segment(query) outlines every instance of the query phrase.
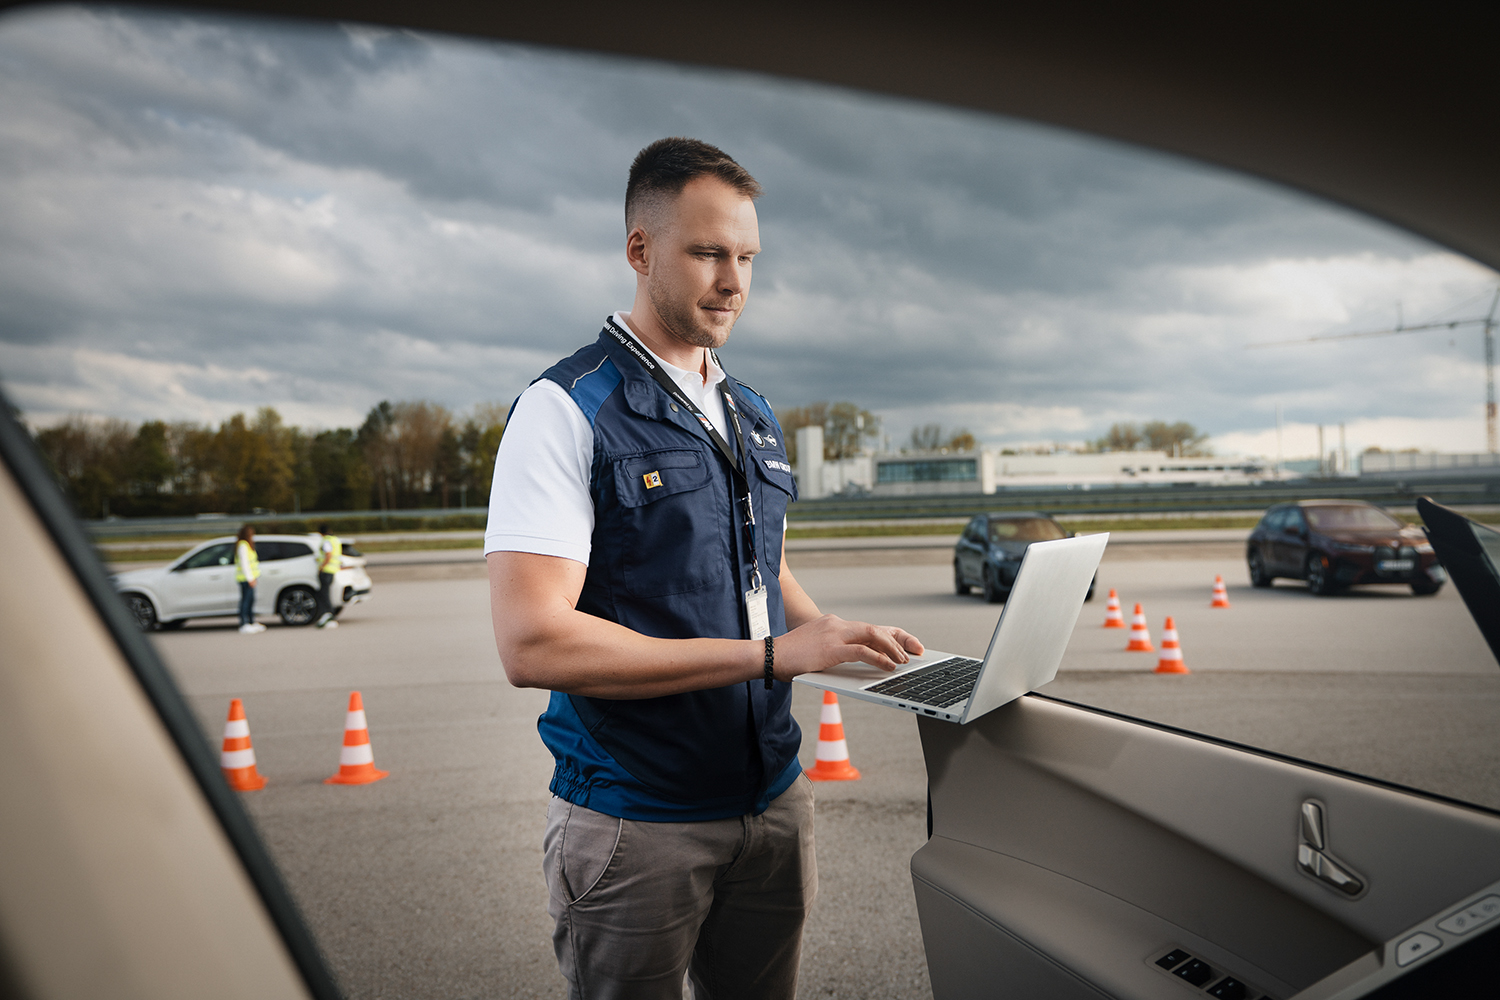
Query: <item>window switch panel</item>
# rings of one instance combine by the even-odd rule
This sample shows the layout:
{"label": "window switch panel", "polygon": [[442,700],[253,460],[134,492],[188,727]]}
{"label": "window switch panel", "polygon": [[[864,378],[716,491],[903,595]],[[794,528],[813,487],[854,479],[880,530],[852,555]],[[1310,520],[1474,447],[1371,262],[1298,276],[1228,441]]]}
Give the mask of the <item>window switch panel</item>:
{"label": "window switch panel", "polygon": [[1214,970],[1206,963],[1197,959],[1192,959],[1172,973],[1194,986],[1201,987],[1214,977]]}
{"label": "window switch panel", "polygon": [[1249,996],[1249,989],[1245,984],[1231,977],[1225,977],[1206,991],[1206,995],[1224,1000],[1246,1000]]}

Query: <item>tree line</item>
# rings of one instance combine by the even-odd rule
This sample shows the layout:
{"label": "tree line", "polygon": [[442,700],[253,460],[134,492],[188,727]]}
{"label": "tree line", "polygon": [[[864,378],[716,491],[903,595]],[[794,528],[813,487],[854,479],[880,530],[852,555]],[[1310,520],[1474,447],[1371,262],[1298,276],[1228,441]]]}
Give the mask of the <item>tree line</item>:
{"label": "tree line", "polygon": [[274,407],[262,407],[251,416],[239,412],[215,426],[191,422],[131,422],[77,415],[34,433],[34,440],[81,517],[134,516],[182,516],[212,512],[232,513],[438,508],[487,504],[496,451],[504,431],[506,410],[499,405],[483,404],[461,417],[434,402],[382,402],[371,409],[361,427],[314,431],[286,425]]}
{"label": "tree line", "polygon": [[[797,463],[795,432],[801,427],[817,425],[824,428],[824,460],[831,461],[853,457],[865,449],[867,442],[880,443],[880,417],[848,401],[824,402],[778,411],[777,418],[786,437],[785,443],[790,462]],[[1120,451],[1155,450],[1179,457],[1211,457],[1213,451],[1207,444],[1208,436],[1189,422],[1153,420],[1140,424],[1126,422],[1114,423],[1106,434],[1083,445],[1056,446],[1055,450],[1079,450],[1092,453]],[[905,452],[972,451],[978,446],[975,436],[965,428],[950,430],[934,423],[913,428],[901,450]],[[1011,449],[1005,449],[1003,454],[1015,454]]]}
{"label": "tree line", "polygon": [[1212,457],[1212,449],[1207,445],[1208,435],[1199,431],[1190,423],[1180,421],[1173,423],[1157,420],[1138,425],[1129,422],[1113,424],[1106,435],[1090,443],[1089,450],[1099,452],[1146,450],[1159,451],[1178,457]]}
{"label": "tree line", "polygon": [[[497,404],[480,404],[461,417],[434,402],[381,402],[371,409],[360,427],[313,431],[285,424],[275,408],[263,407],[250,416],[239,412],[215,426],[191,422],[133,422],[76,415],[34,434],[36,443],[81,517],[134,516],[184,516],[212,512],[247,514],[266,512],[431,509],[486,505],[507,411]],[[851,458],[880,439],[880,417],[848,401],[824,402],[778,412],[790,460],[797,462],[795,430],[812,424],[824,427],[824,460]],[[1145,448],[1185,456],[1208,456],[1207,436],[1186,422],[1151,421],[1144,424],[1116,423],[1105,436],[1087,444],[1088,451],[1130,451]],[[976,439],[964,429],[949,432],[934,424],[913,429],[908,447],[913,451],[972,450]]]}

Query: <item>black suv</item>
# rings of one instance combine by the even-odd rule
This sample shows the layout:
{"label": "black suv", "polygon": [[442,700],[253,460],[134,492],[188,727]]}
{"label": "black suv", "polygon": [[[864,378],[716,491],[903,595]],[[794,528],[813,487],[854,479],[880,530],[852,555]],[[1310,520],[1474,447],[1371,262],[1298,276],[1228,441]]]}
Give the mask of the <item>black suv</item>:
{"label": "black suv", "polygon": [[1447,578],[1421,528],[1408,525],[1373,504],[1347,500],[1309,500],[1270,507],[1247,541],[1247,562],[1252,585],[1269,588],[1277,576],[1305,580],[1310,591],[1320,595],[1334,594],[1360,583],[1407,583],[1418,596],[1435,594]]}

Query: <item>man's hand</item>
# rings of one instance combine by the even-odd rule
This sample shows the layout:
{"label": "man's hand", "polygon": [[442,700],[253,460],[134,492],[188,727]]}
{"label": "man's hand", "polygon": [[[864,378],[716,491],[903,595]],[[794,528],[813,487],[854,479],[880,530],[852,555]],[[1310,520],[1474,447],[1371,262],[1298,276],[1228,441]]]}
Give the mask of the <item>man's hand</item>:
{"label": "man's hand", "polygon": [[921,655],[925,649],[918,639],[900,628],[844,620],[827,613],[775,639],[775,676],[788,681],[799,674],[821,671],[842,663],[860,662],[889,671],[907,663],[911,655]]}

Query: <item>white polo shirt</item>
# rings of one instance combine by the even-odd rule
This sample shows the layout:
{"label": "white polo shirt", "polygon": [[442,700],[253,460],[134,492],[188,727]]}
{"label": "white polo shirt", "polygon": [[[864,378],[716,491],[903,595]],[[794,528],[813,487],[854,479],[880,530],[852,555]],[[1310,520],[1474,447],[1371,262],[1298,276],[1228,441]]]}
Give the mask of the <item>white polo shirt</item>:
{"label": "white polo shirt", "polygon": [[[595,514],[589,489],[594,448],[593,427],[564,388],[548,378],[533,383],[521,394],[506,426],[496,457],[485,540],[484,552],[517,551],[569,558],[588,565]],[[717,384],[727,377],[708,353],[707,376],[672,365],[645,348],[708,418],[726,441],[734,441]],[[614,321],[629,330],[627,312],[615,312]]]}

